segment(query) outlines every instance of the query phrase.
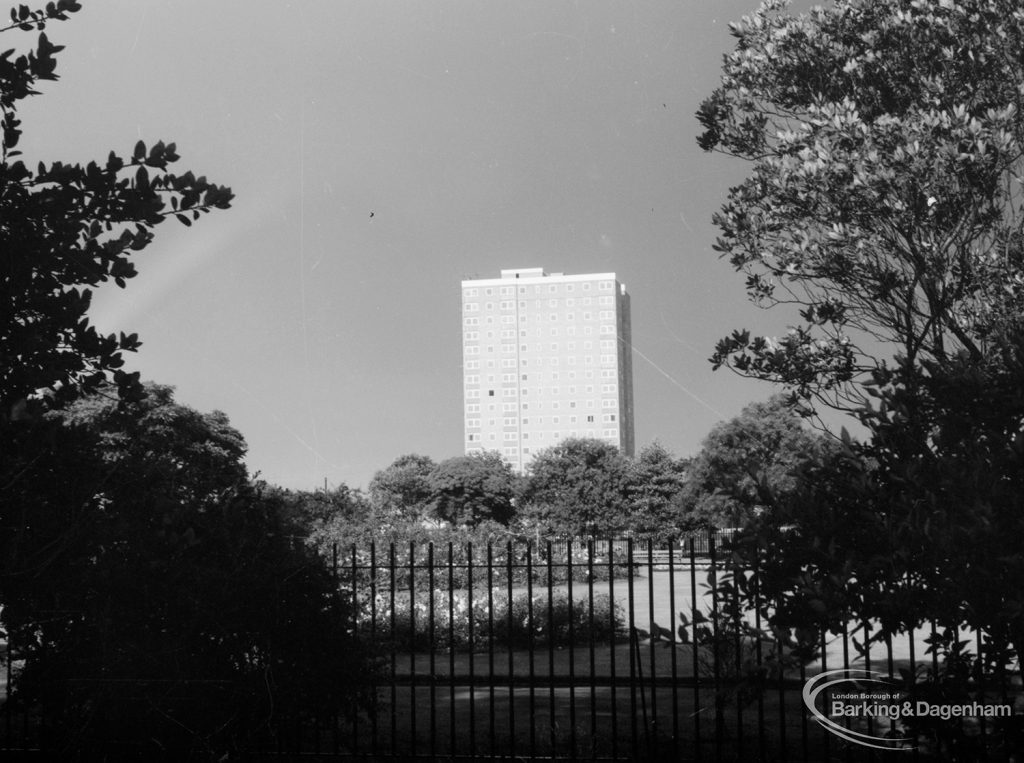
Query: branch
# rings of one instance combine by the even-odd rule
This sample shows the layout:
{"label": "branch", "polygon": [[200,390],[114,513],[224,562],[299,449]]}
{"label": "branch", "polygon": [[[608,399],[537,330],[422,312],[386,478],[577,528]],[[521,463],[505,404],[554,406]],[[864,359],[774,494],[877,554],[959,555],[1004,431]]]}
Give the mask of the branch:
{"label": "branch", "polygon": [[4,27],[0,27],[0,33],[16,29],[27,31],[35,29],[43,30],[47,21],[52,20],[68,20],[67,13],[73,13],[81,10],[81,5],[73,0],[59,0],[55,3],[48,3],[45,9],[40,11],[30,11],[24,6],[20,7],[28,12],[19,16],[19,10],[11,9],[12,23]]}

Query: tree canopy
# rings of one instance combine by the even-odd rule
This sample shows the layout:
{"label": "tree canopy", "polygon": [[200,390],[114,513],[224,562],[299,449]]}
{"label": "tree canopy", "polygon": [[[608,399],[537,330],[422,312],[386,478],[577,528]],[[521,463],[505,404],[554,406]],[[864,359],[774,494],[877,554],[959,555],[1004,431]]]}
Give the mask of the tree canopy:
{"label": "tree canopy", "polygon": [[687,479],[690,463],[687,459],[678,459],[659,443],[655,442],[643,448],[638,456],[630,461],[625,489],[628,505],[629,531],[642,537],[675,538],[685,531],[696,528],[691,517],[684,509],[680,501]]}
{"label": "tree canopy", "polygon": [[714,247],[745,275],[750,298],[764,307],[787,303],[798,306],[803,322],[781,338],[753,337],[744,329],[719,342],[712,361],[754,377],[782,382],[804,398],[814,397],[840,407],[861,405],[864,391],[853,383],[866,381],[896,355],[919,372],[926,362],[946,363],[961,352],[978,364],[1001,355],[1002,338],[1020,332],[1024,313],[1024,261],[1022,171],[1024,72],[1018,53],[1024,44],[1024,13],[1015,0],[966,0],[955,2],[906,2],[894,0],[841,0],[799,16],[787,14],[785,0],[765,0],[755,14],[730,26],[738,44],[726,57],[721,84],[697,114],[704,128],[699,144],[751,162],[751,174],[734,189],[715,220],[722,233]]}
{"label": "tree canopy", "polygon": [[376,473],[369,483],[368,490],[369,496],[376,509],[387,514],[402,516],[418,516],[424,512],[431,493],[427,477],[437,464],[429,457],[416,454],[408,454],[399,457],[392,464]]}
{"label": "tree canopy", "polygon": [[242,434],[232,427],[223,411],[203,413],[174,402],[172,386],[149,383],[144,386],[145,396],[128,406],[118,407],[111,387],[101,387],[97,394],[81,399],[52,416],[67,426],[86,428],[98,438],[101,447],[100,456],[108,468],[122,475],[114,484],[138,496],[159,493],[170,503],[198,510],[216,501],[222,491],[244,483],[249,478],[243,460],[247,447]]}
{"label": "tree canopy", "polygon": [[[961,680],[955,691],[968,691],[967,677],[1000,673],[1024,647],[1024,600],[1001,582],[1021,575],[1018,540],[1022,534],[1021,480],[1024,475],[1024,201],[1022,190],[1024,135],[1024,10],[1014,0],[841,0],[795,17],[781,0],[765,0],[755,14],[732,26],[737,48],[726,56],[721,85],[698,112],[704,130],[699,144],[751,162],[751,174],[734,189],[716,220],[722,234],[715,247],[746,275],[749,296],[763,306],[793,303],[804,321],[779,340],[739,331],[720,342],[711,361],[753,377],[780,382],[801,397],[856,411],[869,436],[861,443],[844,434],[841,445],[810,466],[807,476],[772,504],[772,521],[755,521],[741,537],[730,561],[738,571],[759,563],[759,574],[733,577],[747,604],[759,601],[765,621],[813,651],[826,628],[838,633],[861,619],[877,622],[880,640],[933,619],[940,632],[931,640],[934,651],[967,669],[946,670],[937,680]],[[985,634],[978,655],[967,655],[956,628],[969,627]]]}
{"label": "tree canopy", "polygon": [[596,439],[569,438],[536,454],[531,462],[520,500],[524,517],[540,526],[541,532],[555,531],[568,535],[585,535],[594,534],[608,536],[622,531],[628,526],[628,507],[626,493],[628,474],[628,460],[615,446]]}
{"label": "tree canopy", "polygon": [[510,467],[497,452],[483,453],[454,457],[438,463],[427,476],[427,483],[430,493],[427,505],[430,516],[457,526],[474,526],[486,520],[506,525],[511,519],[514,511],[513,501],[515,486],[515,477]]}
{"label": "tree canopy", "polygon": [[749,404],[737,417],[715,426],[705,439],[701,450],[691,463],[682,501],[690,514],[702,522],[720,526],[739,527],[762,509],[780,500],[795,489],[803,466],[820,458],[827,448],[825,435],[806,429],[800,417],[791,411],[782,396],[775,396],[768,401]]}
{"label": "tree canopy", "polygon": [[241,460],[246,444],[221,413],[203,414],[174,402],[170,388],[150,385],[142,402],[122,403],[110,395],[92,395],[15,429],[15,437],[0,441],[11,500],[0,503],[0,596],[3,623],[13,651],[24,664],[13,687],[18,702],[42,704],[54,728],[52,744],[78,750],[90,740],[119,741],[139,751],[158,742],[164,749],[227,752],[247,743],[278,707],[347,710],[365,669],[347,630],[349,612],[323,559],[296,543],[278,500],[251,487]]}
{"label": "tree canopy", "polygon": [[18,109],[47,81],[56,80],[56,46],[43,31],[81,9],[75,0],[55,0],[39,10],[18,6],[1,33],[39,32],[34,44],[0,53],[0,509],[0,621],[14,665],[10,701],[32,718],[45,718],[47,750],[91,757],[90,743],[118,745],[118,755],[234,757],[283,710],[348,711],[368,677],[350,630],[350,611],[324,561],[293,540],[294,525],[278,499],[251,485],[244,465],[245,441],[221,412],[203,414],[174,402],[171,387],[140,384],[138,374],[124,371],[125,355],[141,345],[135,333],[99,334],[88,314],[93,288],[110,281],[122,288],[136,275],[135,254],[151,244],[156,226],[172,217],[189,227],[206,212],[230,207],[232,192],[190,172],[171,171],[179,158],[174,143],[138,141],[130,151],[83,164],[25,160],[17,149],[23,132]]}
{"label": "tree canopy", "polygon": [[83,165],[39,162],[34,169],[21,159],[17,148],[23,131],[17,108],[42,82],[56,80],[56,55],[63,47],[53,44],[43,30],[49,22],[62,21],[82,7],[73,0],[58,0],[37,11],[24,6],[11,11],[12,22],[0,32],[41,30],[34,48],[19,55],[14,48],[0,55],[0,245],[5,263],[0,275],[0,424],[24,414],[23,407],[41,394],[63,398],[94,389],[110,378],[127,394],[139,395],[138,374],[124,372],[124,353],[137,350],[141,341],[132,333],[101,335],[87,317],[94,286],[111,281],[122,288],[137,274],[133,256],[152,242],[155,227],[172,216],[188,226],[205,212],[230,207],[233,192],[191,172],[175,173],[169,168],[180,159],[174,143],[138,141],[126,157],[112,151],[105,159]]}

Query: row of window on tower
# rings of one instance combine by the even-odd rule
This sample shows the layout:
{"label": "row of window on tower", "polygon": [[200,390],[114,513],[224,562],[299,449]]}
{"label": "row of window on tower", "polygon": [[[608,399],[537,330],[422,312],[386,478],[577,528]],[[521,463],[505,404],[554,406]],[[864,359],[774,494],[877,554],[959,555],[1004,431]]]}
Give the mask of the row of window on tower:
{"label": "row of window on tower", "polygon": [[[601,423],[616,423],[618,414],[612,413],[603,414],[589,414],[582,416],[552,416],[548,417],[540,416],[527,417],[509,416],[502,417],[500,426],[507,428],[517,428],[521,425],[535,428],[543,426],[557,426],[562,423],[563,418],[567,420],[569,424],[574,425],[578,423],[595,424],[599,419]],[[482,419],[475,417],[468,417],[465,422],[467,428],[483,428]],[[488,428],[498,428],[498,419],[492,418],[487,420]]]}
{"label": "row of window on tower", "polygon": [[592,428],[581,430],[577,429],[565,431],[536,431],[531,433],[527,432],[520,433],[513,431],[502,432],[500,440],[497,432],[491,432],[485,435],[478,433],[467,433],[467,443],[505,442],[524,441],[538,442],[540,446],[544,445],[541,441],[549,440],[556,442],[566,435],[570,437],[593,437],[618,438],[619,430],[615,428],[606,428],[600,429]]}
{"label": "row of window on tower", "polygon": [[[470,287],[463,290],[464,297],[468,298],[498,296],[514,296],[516,292],[514,286],[502,286],[500,287]],[[533,289],[533,294],[548,294],[571,293],[575,292],[577,283],[563,283],[561,284],[534,284]],[[598,291],[612,291],[614,287],[614,281],[604,280],[597,283]],[[579,284],[581,291],[587,292],[593,289],[594,282],[584,282]],[[520,296],[530,294],[530,287],[520,285],[517,290]]]}

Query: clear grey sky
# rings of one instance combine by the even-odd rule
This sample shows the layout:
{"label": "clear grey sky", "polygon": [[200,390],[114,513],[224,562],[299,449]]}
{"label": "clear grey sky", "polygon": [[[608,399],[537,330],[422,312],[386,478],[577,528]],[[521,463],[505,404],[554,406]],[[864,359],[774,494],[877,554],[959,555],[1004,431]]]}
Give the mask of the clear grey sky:
{"label": "clear grey sky", "polygon": [[[139,332],[144,345],[130,363],[144,378],[177,386],[177,400],[202,410],[223,409],[250,444],[249,467],[273,483],[305,488],[342,482],[358,487],[399,455],[416,451],[440,459],[462,453],[460,279],[497,276],[500,268],[539,267],[570,273],[615,271],[632,295],[637,445],[657,440],[679,455],[691,454],[714,423],[771,394],[770,387],[709,368],[714,342],[735,327],[780,330],[787,316],[761,313],[746,303],[742,277],[716,257],[711,215],[746,169],[737,162],[698,150],[695,110],[716,85],[721,55],[733,46],[726,23],[754,10],[757,0],[464,0],[294,0],[84,0],[82,12],[46,30],[54,42],[68,46],[59,59],[60,79],[22,109],[26,158],[84,162],[130,151],[137,139],[176,141],[185,168],[235,189],[235,208],[210,215],[189,230],[170,220],[136,262],[140,275],[123,290],[103,288],[94,302],[94,318],[102,330]],[[4,48],[32,38],[9,31]]]}

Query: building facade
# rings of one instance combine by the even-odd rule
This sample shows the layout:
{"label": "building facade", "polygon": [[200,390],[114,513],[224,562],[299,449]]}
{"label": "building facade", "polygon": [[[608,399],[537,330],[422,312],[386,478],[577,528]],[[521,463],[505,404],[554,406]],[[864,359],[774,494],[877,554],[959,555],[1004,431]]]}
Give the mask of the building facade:
{"label": "building facade", "polygon": [[568,275],[531,268],[502,270],[500,278],[462,280],[462,315],[465,452],[498,451],[517,471],[523,471],[537,452],[570,437],[596,438],[617,446],[624,454],[634,455],[634,429],[630,305],[629,295],[613,273]]}

